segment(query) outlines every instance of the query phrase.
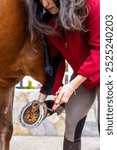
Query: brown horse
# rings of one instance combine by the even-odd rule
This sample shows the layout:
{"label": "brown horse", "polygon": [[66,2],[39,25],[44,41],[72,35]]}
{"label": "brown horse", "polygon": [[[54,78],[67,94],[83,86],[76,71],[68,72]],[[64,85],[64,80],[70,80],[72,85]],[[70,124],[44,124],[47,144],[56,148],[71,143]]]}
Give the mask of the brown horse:
{"label": "brown horse", "polygon": [[27,25],[25,7],[24,6],[23,0],[0,0],[0,150],[9,150],[9,143],[12,135],[13,129],[12,114],[13,104],[14,88],[17,83],[26,75],[28,75],[32,77],[41,83],[44,79],[45,74],[44,71],[43,52],[43,48],[39,42],[37,41],[31,43],[29,34],[27,30]]}

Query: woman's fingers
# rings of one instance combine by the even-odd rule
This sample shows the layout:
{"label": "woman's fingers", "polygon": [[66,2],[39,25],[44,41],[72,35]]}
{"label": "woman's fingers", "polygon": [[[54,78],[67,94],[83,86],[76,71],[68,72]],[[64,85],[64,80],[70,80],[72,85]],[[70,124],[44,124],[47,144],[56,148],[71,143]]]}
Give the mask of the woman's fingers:
{"label": "woman's fingers", "polygon": [[72,93],[72,89],[70,89],[70,86],[66,85],[64,86],[62,88],[62,86],[59,88],[55,95],[55,103],[58,104],[67,103],[69,99],[69,98],[73,92]]}
{"label": "woman's fingers", "polygon": [[58,90],[59,92],[62,88],[62,87],[61,85]]}
{"label": "woman's fingers", "polygon": [[64,93],[60,92],[59,92],[55,99],[55,103],[57,104],[61,104],[61,101]]}
{"label": "woman's fingers", "polygon": [[60,87],[59,88],[55,95],[57,97],[59,95],[60,91],[62,88],[62,86]]}
{"label": "woman's fingers", "polygon": [[56,96],[58,96],[60,91],[57,91],[55,95]]}

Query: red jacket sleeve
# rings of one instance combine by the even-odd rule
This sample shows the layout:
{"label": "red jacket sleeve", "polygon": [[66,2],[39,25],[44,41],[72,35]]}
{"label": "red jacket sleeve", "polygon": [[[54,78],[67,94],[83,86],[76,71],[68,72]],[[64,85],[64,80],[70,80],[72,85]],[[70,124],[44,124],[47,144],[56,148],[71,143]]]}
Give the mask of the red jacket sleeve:
{"label": "red jacket sleeve", "polygon": [[42,86],[40,92],[44,93],[45,94],[50,95],[50,94],[54,95],[58,89],[62,84],[64,74],[65,70],[65,61],[63,57],[59,51],[52,45],[49,42],[50,51],[52,62],[52,64],[54,72],[53,76],[51,77],[48,75],[46,75],[46,77],[45,81]]}
{"label": "red jacket sleeve", "polygon": [[93,87],[99,84],[100,78],[100,4],[99,0],[93,1],[95,0],[86,0],[90,3],[88,4],[89,10],[89,14],[87,18],[87,23],[86,25],[88,29],[89,35],[89,39],[88,43],[90,48],[90,54],[89,56],[84,62],[78,71],[78,74],[80,74],[88,78],[83,84],[84,86],[89,87]]}

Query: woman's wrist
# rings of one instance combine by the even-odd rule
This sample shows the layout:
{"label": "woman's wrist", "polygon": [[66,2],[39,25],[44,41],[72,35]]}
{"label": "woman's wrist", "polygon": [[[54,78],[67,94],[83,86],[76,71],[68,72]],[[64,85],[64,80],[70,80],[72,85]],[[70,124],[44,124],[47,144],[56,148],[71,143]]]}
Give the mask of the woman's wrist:
{"label": "woman's wrist", "polygon": [[47,94],[41,93],[40,92],[38,99],[39,102],[44,102],[47,96]]}
{"label": "woman's wrist", "polygon": [[77,75],[70,83],[74,91],[88,78],[81,75]]}

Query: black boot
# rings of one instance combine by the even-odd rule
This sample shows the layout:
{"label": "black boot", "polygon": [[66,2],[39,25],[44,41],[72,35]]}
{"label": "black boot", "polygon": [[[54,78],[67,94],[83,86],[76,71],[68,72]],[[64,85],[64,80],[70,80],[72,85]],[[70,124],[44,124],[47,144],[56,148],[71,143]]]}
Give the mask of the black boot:
{"label": "black boot", "polygon": [[65,137],[64,139],[63,150],[81,150],[81,139],[77,140],[79,141],[72,142],[68,141]]}

